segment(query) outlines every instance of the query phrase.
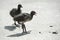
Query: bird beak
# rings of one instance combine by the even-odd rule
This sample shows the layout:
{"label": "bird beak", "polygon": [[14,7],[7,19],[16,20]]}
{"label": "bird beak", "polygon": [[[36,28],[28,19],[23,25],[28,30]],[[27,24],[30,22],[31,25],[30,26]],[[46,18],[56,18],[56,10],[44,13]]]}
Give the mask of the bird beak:
{"label": "bird beak", "polygon": [[35,17],[36,15],[38,13],[35,13]]}

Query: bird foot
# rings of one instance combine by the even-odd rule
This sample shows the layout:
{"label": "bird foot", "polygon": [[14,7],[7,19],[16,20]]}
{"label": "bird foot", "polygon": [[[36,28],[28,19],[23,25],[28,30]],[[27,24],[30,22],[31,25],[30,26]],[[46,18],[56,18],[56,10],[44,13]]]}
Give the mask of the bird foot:
{"label": "bird foot", "polygon": [[25,32],[21,32],[23,33],[27,33],[27,31]]}

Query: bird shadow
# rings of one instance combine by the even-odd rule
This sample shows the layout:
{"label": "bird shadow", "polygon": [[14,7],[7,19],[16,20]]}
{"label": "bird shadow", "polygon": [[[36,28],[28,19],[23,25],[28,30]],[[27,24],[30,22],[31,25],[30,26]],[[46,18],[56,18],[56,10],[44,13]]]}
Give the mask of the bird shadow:
{"label": "bird shadow", "polygon": [[23,36],[29,34],[30,34],[31,30],[29,31],[26,32],[28,33],[18,33],[6,36],[9,37],[16,37]]}
{"label": "bird shadow", "polygon": [[11,31],[15,30],[16,28],[16,26],[5,26],[4,29]]}

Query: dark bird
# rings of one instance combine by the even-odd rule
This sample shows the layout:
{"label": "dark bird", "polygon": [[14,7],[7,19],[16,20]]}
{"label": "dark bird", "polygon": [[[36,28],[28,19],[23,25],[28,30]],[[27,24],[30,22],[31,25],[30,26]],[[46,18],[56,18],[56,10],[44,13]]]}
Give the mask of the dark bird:
{"label": "dark bird", "polygon": [[[13,20],[19,22],[17,23],[22,24],[23,33],[24,32],[26,32],[26,28],[24,23],[29,21],[32,20],[33,16],[37,13],[35,11],[31,11],[31,13],[30,14],[26,13],[22,13],[16,16],[15,16]],[[16,25],[16,24],[15,23],[15,25]]]}
{"label": "dark bird", "polygon": [[[21,4],[18,4],[17,8],[13,8],[10,12],[10,16],[13,17],[14,20],[14,16],[18,15],[22,13],[21,8],[23,8]],[[16,23],[13,19],[15,26],[16,24]]]}

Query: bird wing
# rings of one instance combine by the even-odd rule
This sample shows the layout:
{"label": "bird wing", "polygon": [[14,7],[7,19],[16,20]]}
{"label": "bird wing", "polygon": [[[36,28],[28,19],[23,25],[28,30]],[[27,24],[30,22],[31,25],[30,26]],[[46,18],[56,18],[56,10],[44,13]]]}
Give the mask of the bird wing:
{"label": "bird wing", "polygon": [[13,8],[10,12],[10,14],[13,18],[15,15],[15,13],[17,9],[15,8]]}
{"label": "bird wing", "polygon": [[30,15],[27,13],[22,13],[13,17],[16,18],[21,18],[26,19],[30,18]]}
{"label": "bird wing", "polygon": [[22,13],[18,16],[13,18],[15,19],[13,20],[20,21],[26,21],[30,19],[31,17],[31,15],[27,13]]}
{"label": "bird wing", "polygon": [[25,13],[24,15],[23,13],[24,19],[26,19],[30,18],[30,15],[27,13]]}

